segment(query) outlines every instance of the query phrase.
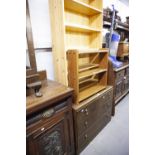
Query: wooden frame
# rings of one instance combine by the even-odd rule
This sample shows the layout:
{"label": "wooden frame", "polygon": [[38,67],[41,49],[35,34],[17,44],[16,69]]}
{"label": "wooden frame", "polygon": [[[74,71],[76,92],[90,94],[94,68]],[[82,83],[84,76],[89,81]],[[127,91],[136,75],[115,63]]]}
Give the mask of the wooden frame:
{"label": "wooden frame", "polygon": [[77,104],[93,95],[102,90],[106,88],[107,84],[107,79],[108,59],[108,49],[104,49],[100,50],[89,50],[85,51],[79,50],[68,50],[67,54],[68,64],[68,78],[69,86],[73,88],[74,88],[75,93],[74,94],[74,103]]}
{"label": "wooden frame", "polygon": [[31,65],[30,69],[26,69],[26,75],[28,76],[34,74],[36,74],[37,73],[36,62],[34,48],[33,40],[32,31],[30,17],[28,2],[28,0],[26,0],[26,36],[28,48],[29,57],[30,63],[30,67]]}

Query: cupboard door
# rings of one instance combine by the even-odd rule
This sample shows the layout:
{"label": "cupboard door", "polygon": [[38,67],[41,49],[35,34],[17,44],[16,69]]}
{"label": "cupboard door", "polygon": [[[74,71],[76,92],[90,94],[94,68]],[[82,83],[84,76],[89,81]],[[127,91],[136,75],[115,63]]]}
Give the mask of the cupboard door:
{"label": "cupboard door", "polygon": [[67,117],[67,113],[62,116],[58,118],[60,119],[43,124],[42,126],[38,127],[29,133],[27,133],[28,137],[27,138],[27,155],[69,155],[71,151],[71,147],[70,132],[71,132],[69,126],[70,123]]}
{"label": "cupboard door", "polygon": [[117,82],[115,86],[115,99],[116,99],[121,96],[122,93],[123,81],[119,81],[121,82]]}

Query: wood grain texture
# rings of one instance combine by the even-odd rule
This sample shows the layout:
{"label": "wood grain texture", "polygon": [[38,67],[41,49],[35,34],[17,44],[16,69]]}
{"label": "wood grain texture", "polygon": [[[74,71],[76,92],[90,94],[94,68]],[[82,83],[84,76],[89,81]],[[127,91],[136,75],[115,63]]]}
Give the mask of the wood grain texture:
{"label": "wood grain texture", "polygon": [[72,96],[73,90],[69,88],[67,90],[67,87],[56,82],[52,82],[46,81],[48,83],[44,83],[42,90],[44,92],[43,97],[39,99],[34,97],[33,95],[28,97],[27,100],[27,110],[26,125],[27,123],[26,130],[26,144],[27,142],[26,149],[26,154],[29,155],[57,154],[68,155],[75,155],[74,136],[73,126],[72,107]]}
{"label": "wood grain texture", "polygon": [[63,84],[68,85],[67,74],[67,64],[66,60],[65,43],[65,37],[64,14],[64,1],[62,0],[49,0],[50,13],[51,25],[52,42],[53,44],[52,46],[53,50],[53,60],[54,64],[55,80]]}
{"label": "wood grain texture", "polygon": [[68,87],[52,81],[42,81],[42,86],[41,91],[43,95],[43,96],[39,98],[37,97],[33,94],[27,97],[26,98],[26,114],[28,115],[43,108],[44,107],[49,106],[47,105],[51,104],[64,97],[64,95],[68,96],[72,94],[73,89],[69,88]]}

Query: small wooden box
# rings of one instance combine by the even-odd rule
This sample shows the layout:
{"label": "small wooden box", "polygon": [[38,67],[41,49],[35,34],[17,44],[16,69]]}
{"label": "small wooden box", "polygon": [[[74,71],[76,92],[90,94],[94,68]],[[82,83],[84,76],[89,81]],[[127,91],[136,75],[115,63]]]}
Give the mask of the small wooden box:
{"label": "small wooden box", "polygon": [[119,57],[123,57],[129,54],[129,43],[125,42],[120,42],[118,47],[117,56]]}

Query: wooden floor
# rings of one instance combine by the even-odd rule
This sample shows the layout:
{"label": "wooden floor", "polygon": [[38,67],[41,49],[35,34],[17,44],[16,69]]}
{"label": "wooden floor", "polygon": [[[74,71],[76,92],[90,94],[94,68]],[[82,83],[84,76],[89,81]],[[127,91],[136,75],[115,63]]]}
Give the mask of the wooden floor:
{"label": "wooden floor", "polygon": [[96,137],[87,147],[80,155],[129,155],[129,95],[128,95],[124,97],[116,107],[116,113],[109,124],[99,133]]}

